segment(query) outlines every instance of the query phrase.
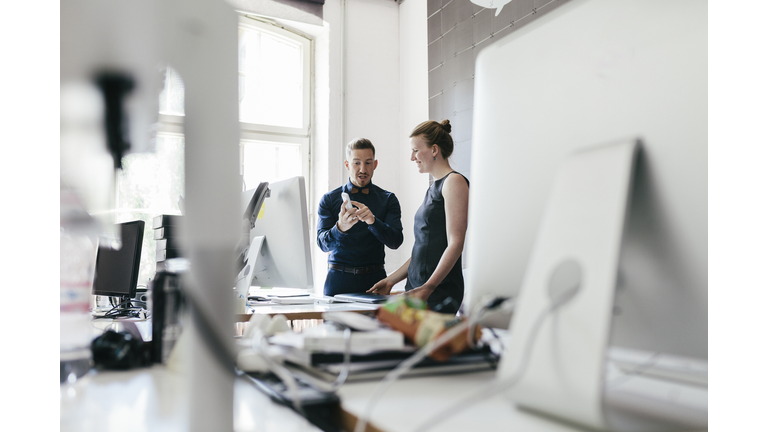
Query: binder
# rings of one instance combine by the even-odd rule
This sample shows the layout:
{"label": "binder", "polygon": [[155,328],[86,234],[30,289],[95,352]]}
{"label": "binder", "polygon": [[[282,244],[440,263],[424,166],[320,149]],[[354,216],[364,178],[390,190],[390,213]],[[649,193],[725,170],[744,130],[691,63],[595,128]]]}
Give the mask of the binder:
{"label": "binder", "polygon": [[167,260],[165,259],[177,258],[182,256],[178,249],[157,249],[156,252],[156,262],[161,262]]}
{"label": "binder", "polygon": [[163,214],[154,217],[152,225],[154,229],[170,226],[178,226],[180,223],[183,216],[179,215],[173,215]]}
{"label": "binder", "polygon": [[154,238],[155,240],[171,238],[175,236],[178,231],[178,226],[165,226],[158,228],[154,229]]}

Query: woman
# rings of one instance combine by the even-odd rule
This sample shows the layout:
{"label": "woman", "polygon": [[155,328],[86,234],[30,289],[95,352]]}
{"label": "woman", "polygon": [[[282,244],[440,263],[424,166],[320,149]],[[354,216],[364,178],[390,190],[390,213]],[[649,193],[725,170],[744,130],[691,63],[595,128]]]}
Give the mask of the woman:
{"label": "woman", "polygon": [[469,181],[451,168],[448,159],[453,151],[453,141],[450,135],[451,125],[447,119],[441,122],[427,121],[417,126],[410,135],[412,153],[411,160],[416,163],[420,173],[429,173],[435,178],[414,218],[415,241],[411,257],[397,270],[373,286],[368,292],[388,295],[395,284],[407,277],[406,288],[407,294],[425,300],[430,309],[445,313],[456,313],[462,303],[464,292],[464,284],[461,266],[461,255],[464,245],[467,224]]}

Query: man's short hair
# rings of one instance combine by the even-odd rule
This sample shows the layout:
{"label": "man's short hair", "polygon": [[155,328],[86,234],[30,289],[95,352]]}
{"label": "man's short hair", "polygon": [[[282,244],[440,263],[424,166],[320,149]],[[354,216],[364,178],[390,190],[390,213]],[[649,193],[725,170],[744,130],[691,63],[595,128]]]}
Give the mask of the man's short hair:
{"label": "man's short hair", "polygon": [[351,141],[347,144],[346,151],[346,160],[349,161],[351,157],[351,153],[353,150],[366,149],[371,149],[373,153],[375,159],[375,148],[371,142],[371,141],[365,138],[356,138]]}

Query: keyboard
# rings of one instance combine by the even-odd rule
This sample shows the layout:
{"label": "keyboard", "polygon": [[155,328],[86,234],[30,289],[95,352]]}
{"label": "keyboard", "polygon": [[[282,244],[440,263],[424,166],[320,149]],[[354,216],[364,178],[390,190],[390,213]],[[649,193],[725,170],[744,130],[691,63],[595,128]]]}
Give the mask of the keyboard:
{"label": "keyboard", "polygon": [[603,403],[606,410],[606,418],[612,430],[624,430],[626,425],[643,424],[646,430],[656,429],[663,426],[667,429],[706,429],[708,424],[708,368],[706,360],[686,358],[665,354],[615,347],[610,347],[608,351]]}

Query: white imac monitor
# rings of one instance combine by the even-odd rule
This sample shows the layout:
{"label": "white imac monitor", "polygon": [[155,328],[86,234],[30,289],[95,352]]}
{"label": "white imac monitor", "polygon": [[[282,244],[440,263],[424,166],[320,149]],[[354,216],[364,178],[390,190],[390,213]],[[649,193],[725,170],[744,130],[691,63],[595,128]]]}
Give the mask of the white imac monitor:
{"label": "white imac monitor", "polygon": [[[312,291],[313,281],[311,258],[312,243],[310,239],[305,182],[303,177],[295,177],[268,184],[262,184],[259,188],[243,192],[242,201],[242,209],[255,216],[250,221],[249,243],[243,250],[243,266],[238,275],[236,286],[238,293],[246,297],[251,285],[266,288],[297,288]],[[248,209],[254,202],[259,203],[256,209]],[[254,200],[254,194],[260,195]],[[268,187],[268,192],[262,189]]]}
{"label": "white imac monitor", "polygon": [[[707,106],[707,3],[698,0],[656,1],[572,0],[484,49],[478,56],[475,73],[472,173],[468,229],[467,310],[474,310],[491,298],[521,296],[514,317],[498,316],[483,323],[491,327],[509,328],[512,338],[520,338],[527,327],[516,327],[526,305],[525,293],[521,291],[558,171],[574,152],[621,141],[639,144],[628,193],[627,209],[606,313],[609,326],[605,336],[584,331],[580,336],[558,338],[556,325],[565,325],[564,314],[585,297],[580,293],[542,328],[535,344],[527,372],[537,376],[538,384],[523,379],[514,400],[536,410],[598,428],[607,427],[598,419],[575,418],[547,392],[558,393],[590,405],[580,411],[601,416],[601,384],[592,382],[586,395],[568,387],[569,362],[559,344],[567,343],[582,351],[596,350],[601,363],[583,366],[592,378],[603,379],[602,357],[607,347],[622,347],[701,360],[708,359]],[[582,268],[582,280],[588,285],[595,272]],[[567,323],[573,331],[593,318],[581,316],[585,320]],[[539,401],[528,401],[522,393],[542,395]],[[539,350],[549,349],[543,361]],[[557,215],[568,220],[568,212]]]}

